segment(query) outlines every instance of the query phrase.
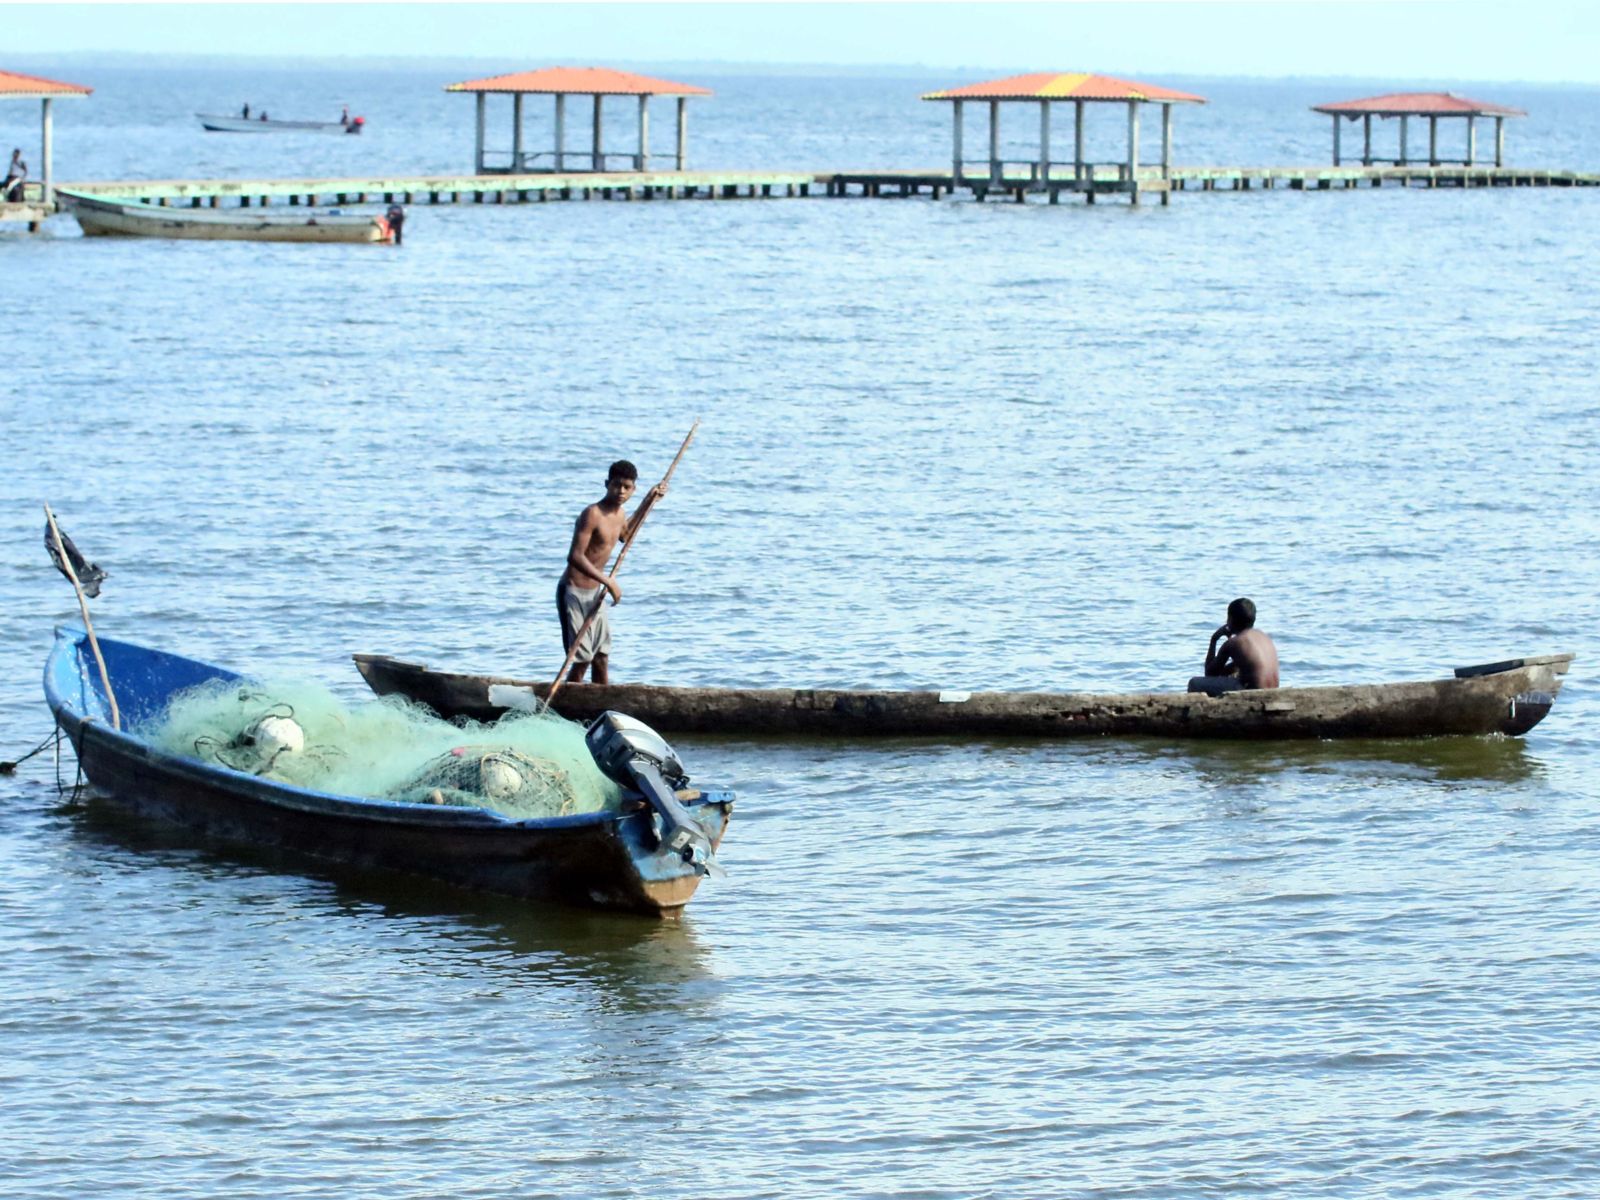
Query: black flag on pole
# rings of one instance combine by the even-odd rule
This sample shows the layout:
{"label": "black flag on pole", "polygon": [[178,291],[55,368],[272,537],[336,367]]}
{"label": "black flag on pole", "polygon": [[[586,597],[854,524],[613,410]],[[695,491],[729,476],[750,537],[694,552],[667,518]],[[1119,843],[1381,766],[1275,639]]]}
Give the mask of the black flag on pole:
{"label": "black flag on pole", "polygon": [[45,532],[45,544],[53,562],[61,573],[70,580],[74,572],[85,595],[91,598],[98,597],[101,582],[107,578],[107,573],[95,564],[87,562],[67,535],[61,532],[61,540],[72,569],[70,574],[58,551],[48,520]]}

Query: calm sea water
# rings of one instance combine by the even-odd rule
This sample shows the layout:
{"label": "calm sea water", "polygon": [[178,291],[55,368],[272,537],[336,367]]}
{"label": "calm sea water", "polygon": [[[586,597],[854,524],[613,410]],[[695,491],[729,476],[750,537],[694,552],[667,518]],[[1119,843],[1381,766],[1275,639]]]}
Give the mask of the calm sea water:
{"label": "calm sea water", "polygon": [[[573,517],[623,454],[656,479],[696,417],[703,428],[627,565],[614,660],[620,678],[689,684],[1128,690],[1182,684],[1233,595],[1254,596],[1292,684],[1443,676],[1459,664],[1566,649],[1580,655],[1554,712],[1527,738],[1243,747],[1144,742],[798,745],[681,738],[691,772],[741,793],[723,861],[679,925],[550,910],[224,853],[59,797],[48,751],[0,782],[0,1163],[13,1197],[586,1196],[800,1197],[1591,1196],[1599,1185],[1600,751],[1596,346],[1600,195],[1587,191],[1398,191],[1178,195],[1170,208],[871,200],[416,208],[403,249],[81,240],[67,218],[41,238],[3,232],[0,755],[14,758],[50,732],[38,682],[52,627],[77,611],[41,550],[42,501],[111,577],[94,613],[100,631],[248,669],[293,671],[362,697],[350,652],[386,651],[456,668],[553,674],[561,655],[551,596]],[[335,174],[465,167],[471,104],[436,89],[482,65],[425,72],[82,69],[13,63],[97,86],[92,101],[57,107],[61,177]],[[912,166],[944,160],[946,112],[914,96],[953,79],[726,78],[690,119],[698,166]],[[1211,107],[1178,115],[1180,161],[1321,162],[1328,131],[1305,107],[1379,86],[1203,82]],[[1595,168],[1600,96],[1461,82],[1457,90],[1529,108],[1509,134],[1513,162]],[[202,136],[189,114],[250,102],[287,117],[364,112],[366,136],[306,143]],[[17,105],[3,136],[37,136]]]}

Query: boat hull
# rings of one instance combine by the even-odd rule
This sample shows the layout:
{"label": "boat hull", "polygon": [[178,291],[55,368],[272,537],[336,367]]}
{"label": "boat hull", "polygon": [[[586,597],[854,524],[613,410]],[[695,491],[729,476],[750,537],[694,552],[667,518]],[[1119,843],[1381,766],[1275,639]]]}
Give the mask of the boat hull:
{"label": "boat hull", "polygon": [[253,134],[276,133],[309,133],[343,135],[352,135],[361,133],[362,125],[354,123],[251,119],[210,114],[195,114],[205,131],[212,132],[247,133]]}
{"label": "boat hull", "polygon": [[[212,842],[277,849],[366,868],[403,871],[478,890],[527,899],[675,917],[694,894],[700,877],[674,856],[657,852],[647,804],[640,798],[626,800],[622,812],[519,822],[484,810],[399,804],[317,793],[164,753],[134,736],[111,729],[103,713],[93,716],[95,683],[70,632],[60,635],[46,675],[46,691],[58,723],[72,744],[85,776],[110,805],[142,817],[186,828]],[[726,829],[733,798],[725,792],[691,796],[691,808],[716,845]],[[104,641],[114,680],[135,680],[140,674],[124,643]]]}
{"label": "boat hull", "polygon": [[120,236],[191,240],[237,240],[287,242],[354,243],[393,242],[394,230],[387,219],[377,215],[320,212],[243,214],[243,210],[218,211],[193,209],[167,209],[149,205],[114,203],[75,193],[59,193],[87,237]]}
{"label": "boat hull", "polygon": [[[784,737],[1010,737],[1055,739],[1104,735],[1252,739],[1376,738],[1527,733],[1550,709],[1572,656],[1557,655],[1514,660],[1495,671],[1436,681],[1237,692],[1217,696],[1156,692],[1119,694],[848,691],[819,689],[731,689],[579,684],[563,686],[554,705],[563,716],[584,722],[608,709],[628,712],[667,733],[710,733]],[[430,706],[442,716],[490,719],[505,711],[503,689],[519,689],[543,699],[550,685],[498,676],[450,674],[382,655],[355,655],[358,668],[376,693],[402,695]]]}

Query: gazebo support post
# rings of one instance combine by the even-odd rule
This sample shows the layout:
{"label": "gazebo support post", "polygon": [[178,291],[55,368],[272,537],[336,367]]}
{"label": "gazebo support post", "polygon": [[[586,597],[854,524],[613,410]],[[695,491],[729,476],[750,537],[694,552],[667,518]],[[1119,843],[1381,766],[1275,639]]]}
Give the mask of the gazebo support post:
{"label": "gazebo support post", "polygon": [[557,92],[554,98],[554,169],[559,173],[565,171],[565,108],[566,94]]}
{"label": "gazebo support post", "polygon": [[1332,161],[1335,168],[1341,164],[1341,141],[1340,118],[1338,114],[1332,114],[1332,138],[1333,156]]}
{"label": "gazebo support post", "polygon": [[1429,166],[1434,167],[1438,166],[1437,137],[1438,117],[1430,115],[1429,120]]}
{"label": "gazebo support post", "polygon": [[1075,104],[1075,150],[1074,154],[1075,180],[1081,185],[1084,181],[1085,164],[1084,159],[1085,137],[1085,102],[1079,99]]}
{"label": "gazebo support post", "polygon": [[596,172],[604,171],[604,156],[602,146],[602,95],[596,92],[593,96],[591,163],[591,169]]}
{"label": "gazebo support post", "polygon": [[1049,182],[1051,147],[1051,102],[1047,99],[1040,101],[1040,155],[1038,167],[1040,184],[1047,188]]}
{"label": "gazebo support post", "polygon": [[1131,100],[1128,103],[1128,136],[1127,169],[1131,200],[1136,205],[1139,200],[1137,177],[1139,158],[1139,101]]}
{"label": "gazebo support post", "polygon": [[638,128],[639,140],[639,148],[636,163],[636,170],[643,172],[648,169],[649,149],[649,135],[648,96],[642,93],[639,97]]}
{"label": "gazebo support post", "polygon": [[523,93],[514,93],[513,98],[513,132],[512,171],[518,173],[522,172],[524,151],[523,142]]}
{"label": "gazebo support post", "polygon": [[989,103],[989,175],[991,184],[999,186],[1002,176],[1001,164],[999,157],[999,101],[992,99]]}
{"label": "gazebo support post", "polygon": [[955,188],[961,187],[961,132],[963,123],[961,117],[961,101],[957,101],[949,106],[952,113],[950,129],[950,187]]}
{"label": "gazebo support post", "polygon": [[1372,161],[1371,138],[1371,113],[1363,114],[1363,166],[1370,166]]}
{"label": "gazebo support post", "polygon": [[1162,177],[1168,186],[1162,193],[1162,205],[1170,204],[1170,187],[1172,164],[1172,115],[1173,107],[1171,103],[1162,104]]}
{"label": "gazebo support post", "polygon": [[1495,165],[1498,169],[1504,166],[1504,118],[1500,116],[1495,116]]}
{"label": "gazebo support post", "polygon": [[476,111],[474,173],[478,175],[483,174],[485,145],[486,93],[480,91],[476,93]]}
{"label": "gazebo support post", "polygon": [[52,162],[53,138],[52,109],[52,98],[46,96],[42,101],[41,126],[42,144],[41,148],[43,203],[47,207],[53,202]]}
{"label": "gazebo support post", "polygon": [[681,172],[685,170],[686,156],[686,98],[679,96],[676,103],[676,169]]}
{"label": "gazebo support post", "polygon": [[1476,140],[1475,115],[1469,113],[1467,117],[1467,149],[1466,164],[1469,168],[1473,166],[1476,154]]}
{"label": "gazebo support post", "polygon": [[1404,166],[1409,161],[1408,142],[1408,116],[1401,114],[1400,119],[1399,150],[1399,165]]}

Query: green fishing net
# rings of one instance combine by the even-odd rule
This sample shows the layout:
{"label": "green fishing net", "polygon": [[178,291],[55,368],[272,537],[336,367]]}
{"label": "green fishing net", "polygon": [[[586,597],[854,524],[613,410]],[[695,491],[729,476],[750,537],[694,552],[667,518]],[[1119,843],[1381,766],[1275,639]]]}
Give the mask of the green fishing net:
{"label": "green fishing net", "polygon": [[166,751],[284,783],[320,791],[410,803],[481,807],[519,818],[542,818],[615,809],[621,804],[622,790],[596,767],[585,744],[583,727],[549,712],[509,714],[495,723],[453,724],[398,696],[350,705],[313,683],[278,680],[265,682],[215,681],[176,694],[162,714],[135,731]]}

